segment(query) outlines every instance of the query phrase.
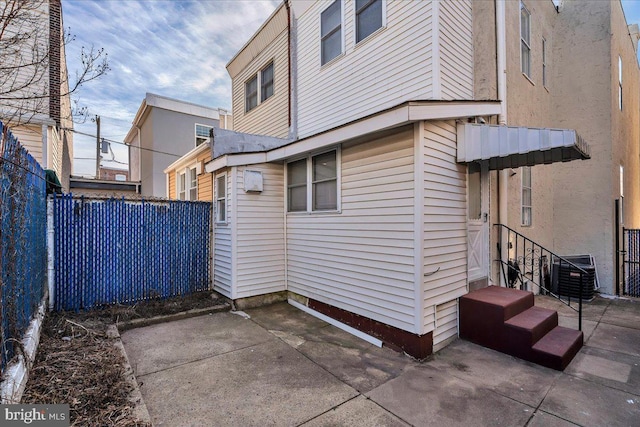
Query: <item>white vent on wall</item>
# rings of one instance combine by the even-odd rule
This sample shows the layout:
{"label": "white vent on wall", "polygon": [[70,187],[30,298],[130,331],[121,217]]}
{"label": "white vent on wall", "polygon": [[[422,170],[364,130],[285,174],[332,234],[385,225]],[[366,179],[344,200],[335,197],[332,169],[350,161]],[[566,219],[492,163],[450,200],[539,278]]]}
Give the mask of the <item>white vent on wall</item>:
{"label": "white vent on wall", "polygon": [[245,192],[263,192],[263,179],[262,172],[260,171],[244,170],[244,188]]}

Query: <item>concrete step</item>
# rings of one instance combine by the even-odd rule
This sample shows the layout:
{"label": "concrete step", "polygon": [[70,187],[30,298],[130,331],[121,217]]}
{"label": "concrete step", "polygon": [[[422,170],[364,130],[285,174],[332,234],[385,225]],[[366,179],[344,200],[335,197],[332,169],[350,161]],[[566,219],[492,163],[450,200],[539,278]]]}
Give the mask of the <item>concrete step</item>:
{"label": "concrete step", "polygon": [[461,297],[459,302],[460,316],[460,337],[486,347],[505,352],[508,348],[504,322],[534,306],[534,298],[533,293],[514,289],[491,286],[470,293]]}
{"label": "concrete step", "polygon": [[509,354],[526,359],[531,350],[532,346],[540,340],[544,336],[558,325],[558,315],[556,311],[534,306],[511,318],[504,323],[507,341],[510,347]]}
{"label": "concrete step", "polygon": [[558,370],[564,370],[568,365],[583,345],[583,332],[559,326],[557,326],[535,343],[532,348],[531,361],[550,368]]}

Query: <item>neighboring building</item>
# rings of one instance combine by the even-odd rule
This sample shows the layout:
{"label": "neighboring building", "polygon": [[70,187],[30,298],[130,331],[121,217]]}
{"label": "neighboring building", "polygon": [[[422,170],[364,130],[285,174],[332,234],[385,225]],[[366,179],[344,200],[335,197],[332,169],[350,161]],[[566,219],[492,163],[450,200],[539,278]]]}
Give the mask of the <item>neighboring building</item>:
{"label": "neighboring building", "polygon": [[208,141],[198,146],[182,157],[167,167],[164,171],[166,178],[167,198],[177,200],[204,201],[211,201],[213,188],[211,174],[205,173],[203,165],[211,159],[211,149]]}
{"label": "neighboring building", "polygon": [[[503,222],[558,253],[595,253],[590,241],[611,244],[612,216],[602,216],[617,196],[618,153],[625,152],[624,195],[638,195],[638,78],[633,39],[629,35],[619,1],[588,3],[566,0],[558,13],[552,2],[519,2],[445,1],[424,2],[339,0],[322,2],[291,1],[279,8],[227,67],[233,79],[234,108],[246,116],[236,121],[236,133],[216,129],[206,172],[213,173],[214,233],[213,288],[240,304],[251,305],[254,297],[275,292],[423,358],[458,336],[458,299],[472,288],[504,283],[495,249],[501,243],[490,225]],[[272,58],[279,58],[288,50],[288,99],[275,110],[260,107],[260,90],[254,89]],[[259,137],[263,117],[291,118],[290,123],[263,133],[283,139]],[[615,115],[618,111],[617,56],[623,63],[622,85],[624,124]],[[636,227],[636,205],[625,202],[625,224]],[[612,269],[610,255],[595,255],[601,273]],[[598,185],[605,187],[597,196],[607,195],[602,209],[589,196]],[[603,291],[612,293],[614,288],[605,272],[599,277]],[[287,29],[276,26],[283,11],[289,12]],[[567,222],[582,220],[571,240]],[[251,54],[237,67],[233,66],[248,46]],[[588,105],[596,96],[603,111]],[[565,241],[559,243],[552,233],[565,233]],[[505,263],[513,252],[501,251]],[[593,41],[598,45],[592,55],[588,50]],[[272,99],[279,95],[277,77]],[[290,44],[277,43],[286,34]]]}
{"label": "neighboring building", "polygon": [[100,179],[107,181],[128,181],[129,175],[128,170],[121,169],[111,168],[100,166]]}
{"label": "neighboring building", "polygon": [[129,146],[129,176],[132,181],[140,181],[143,196],[165,197],[167,193],[167,184],[164,171],[169,165],[198,146],[209,141],[211,130],[215,127],[232,128],[232,117],[226,110],[207,107],[148,93],[138,110],[130,130],[124,140]]}
{"label": "neighboring building", "polygon": [[[68,191],[73,157],[73,126],[64,41],[64,30],[61,0],[50,0],[39,3],[19,3],[20,19],[8,20],[9,24],[3,31],[1,48],[5,50],[0,56],[3,62],[2,81],[0,89],[3,99],[0,103],[0,118],[11,127],[14,134],[43,168],[55,171],[62,185],[64,191]],[[18,53],[9,53],[14,46],[5,47],[5,42],[9,42],[12,35],[22,39]],[[17,91],[12,89],[26,81],[30,82]]]}

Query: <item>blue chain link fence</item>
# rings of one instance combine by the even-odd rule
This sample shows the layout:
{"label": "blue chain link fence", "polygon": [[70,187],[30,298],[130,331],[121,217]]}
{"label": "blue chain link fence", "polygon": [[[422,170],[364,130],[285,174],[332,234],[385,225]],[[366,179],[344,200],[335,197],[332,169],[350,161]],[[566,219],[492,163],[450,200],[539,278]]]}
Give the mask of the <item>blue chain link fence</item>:
{"label": "blue chain link fence", "polygon": [[46,250],[46,184],[44,171],[36,161],[20,144],[18,140],[7,127],[0,122],[0,256],[1,364],[3,373],[9,360],[15,355],[19,342],[22,338],[45,292],[47,259]]}
{"label": "blue chain link fence", "polygon": [[179,296],[209,289],[211,256],[211,202],[159,201],[135,201],[120,199],[103,200],[63,195],[54,198],[54,266],[55,270],[54,303],[55,310],[79,310],[113,304],[131,304],[143,300]]}

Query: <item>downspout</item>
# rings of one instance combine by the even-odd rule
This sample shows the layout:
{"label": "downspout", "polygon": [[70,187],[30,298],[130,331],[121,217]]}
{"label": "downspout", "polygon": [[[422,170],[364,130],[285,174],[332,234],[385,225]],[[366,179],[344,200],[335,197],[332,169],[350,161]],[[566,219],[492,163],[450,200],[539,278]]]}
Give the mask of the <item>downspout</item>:
{"label": "downspout", "polygon": [[[498,117],[498,125],[507,125],[507,108],[506,59],[506,23],[505,0],[495,0],[496,38],[497,78],[497,95],[500,102],[500,113]],[[498,181],[498,223],[508,225],[508,170],[504,169],[499,172]],[[508,262],[508,242],[505,236],[500,240],[501,249],[501,255],[503,263]],[[504,277],[500,276],[501,286],[507,286]]]}
{"label": "downspout", "polygon": [[284,4],[287,10],[287,36],[288,58],[288,106],[288,127],[291,128],[292,117],[291,114],[291,87],[292,89],[291,80],[291,11],[289,1],[285,0]]}

